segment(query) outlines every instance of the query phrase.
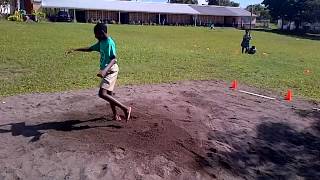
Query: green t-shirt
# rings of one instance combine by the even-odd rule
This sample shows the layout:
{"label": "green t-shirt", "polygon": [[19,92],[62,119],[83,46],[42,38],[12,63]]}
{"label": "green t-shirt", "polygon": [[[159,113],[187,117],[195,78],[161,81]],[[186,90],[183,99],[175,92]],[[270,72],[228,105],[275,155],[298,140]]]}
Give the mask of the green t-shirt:
{"label": "green t-shirt", "polygon": [[116,47],[115,43],[112,39],[111,37],[106,38],[108,39],[102,40],[98,42],[89,48],[94,51],[100,52],[100,70],[102,70],[106,68],[107,66],[111,61],[111,60],[116,58]]}

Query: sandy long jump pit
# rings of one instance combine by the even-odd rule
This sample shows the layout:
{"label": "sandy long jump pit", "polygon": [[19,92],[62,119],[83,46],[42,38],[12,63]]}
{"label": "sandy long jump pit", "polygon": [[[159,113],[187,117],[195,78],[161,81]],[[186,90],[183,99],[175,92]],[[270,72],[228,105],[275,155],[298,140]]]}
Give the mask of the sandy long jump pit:
{"label": "sandy long jump pit", "polygon": [[[113,179],[117,180],[128,179],[154,180],[163,179],[183,179],[187,180],[202,179],[223,179],[227,180],[240,179],[297,179],[316,180],[320,179],[320,112],[312,109],[319,104],[296,99],[290,103],[283,101],[265,99],[229,90],[227,83],[219,81],[191,81],[172,84],[134,86],[122,87],[116,90],[116,98],[134,108],[130,123],[111,121],[111,111],[104,101],[98,98],[96,89],[60,93],[20,95],[1,99],[0,110],[0,180],[23,179],[31,180],[44,179],[79,179],[83,180],[96,179]],[[242,88],[259,94],[258,90],[248,87]],[[273,93],[259,91],[267,96]]]}

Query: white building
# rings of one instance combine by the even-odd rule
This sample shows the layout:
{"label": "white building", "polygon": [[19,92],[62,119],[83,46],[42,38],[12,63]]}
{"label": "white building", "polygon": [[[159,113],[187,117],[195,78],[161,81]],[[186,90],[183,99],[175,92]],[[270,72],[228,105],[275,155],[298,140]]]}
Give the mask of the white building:
{"label": "white building", "polygon": [[10,14],[10,5],[0,5],[0,14]]}
{"label": "white building", "polygon": [[[162,3],[158,3],[134,1],[127,1],[91,0],[42,0],[41,4],[42,8],[50,10],[51,9],[69,9],[71,15],[75,16],[75,17],[78,22],[103,21],[117,22],[123,24],[155,24],[178,25],[208,25],[213,23],[217,26],[243,27],[247,28],[251,23],[254,28],[256,16],[255,15],[251,18],[251,13],[239,7],[228,7],[222,6],[200,5],[180,4]],[[206,0],[200,0],[199,3],[204,3]]]}

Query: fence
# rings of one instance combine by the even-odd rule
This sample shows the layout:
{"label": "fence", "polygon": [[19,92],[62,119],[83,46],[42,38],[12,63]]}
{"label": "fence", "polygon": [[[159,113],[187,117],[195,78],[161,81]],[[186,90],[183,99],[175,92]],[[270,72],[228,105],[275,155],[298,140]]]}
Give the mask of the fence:
{"label": "fence", "polygon": [[270,28],[270,20],[257,20],[255,26],[257,28]]}

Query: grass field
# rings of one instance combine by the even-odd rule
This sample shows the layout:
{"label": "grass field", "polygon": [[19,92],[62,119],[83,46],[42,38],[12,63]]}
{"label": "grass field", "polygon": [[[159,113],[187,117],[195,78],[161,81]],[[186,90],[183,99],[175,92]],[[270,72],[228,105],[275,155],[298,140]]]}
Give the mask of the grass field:
{"label": "grass field", "polygon": [[[243,32],[235,29],[219,29],[212,31],[206,28],[179,27],[134,26],[116,25],[109,26],[111,36],[115,39],[118,49],[118,58],[120,67],[119,84],[123,85],[171,82],[183,80],[196,80],[213,79],[230,80],[237,79],[242,83],[265,89],[270,89],[281,92],[289,88],[293,89],[294,93],[309,99],[320,100],[320,41],[309,40],[263,32],[253,32],[253,44],[257,46],[259,52],[255,55],[240,55],[240,43]],[[53,24],[49,23],[29,24],[0,21],[0,96],[4,96],[35,92],[51,92],[90,88],[98,86],[99,79],[95,76],[99,66],[99,53],[79,53],[64,57],[66,49],[90,45],[96,42],[92,32],[93,24]]]}

